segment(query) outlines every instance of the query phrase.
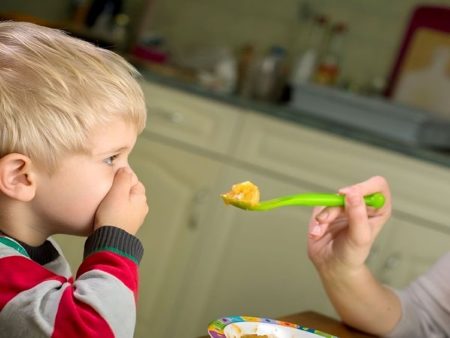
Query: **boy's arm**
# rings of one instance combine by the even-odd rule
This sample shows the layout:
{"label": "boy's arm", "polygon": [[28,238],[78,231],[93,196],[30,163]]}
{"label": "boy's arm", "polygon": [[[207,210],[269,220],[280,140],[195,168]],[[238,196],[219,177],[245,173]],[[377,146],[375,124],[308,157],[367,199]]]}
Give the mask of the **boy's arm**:
{"label": "boy's arm", "polygon": [[[40,337],[133,337],[136,314],[136,295],[138,284],[138,262],[142,255],[142,246],[137,238],[115,227],[102,227],[89,237],[86,243],[87,256],[80,267],[75,281],[70,278],[56,274],[27,257],[27,253],[14,241],[7,239],[0,243],[0,309],[0,337],[23,337],[27,336]],[[63,267],[67,262],[60,256],[50,262],[53,268]]]}
{"label": "boy's arm", "polygon": [[[332,303],[343,321],[361,330],[380,335],[386,334],[392,330],[401,317],[401,306],[398,297],[390,290],[381,285],[366,267],[365,263],[374,240],[391,213],[391,198],[387,183],[382,177],[374,177],[366,181],[347,188],[340,189],[339,192],[346,195],[346,208],[324,208],[315,210],[310,225],[310,234],[308,242],[308,253],[316,268],[319,273],[325,289]],[[386,199],[385,205],[379,209],[367,208],[363,200],[363,196],[379,191],[384,194]]]}
{"label": "boy's arm", "polygon": [[[116,173],[112,187],[99,206],[95,216],[94,233],[87,240],[85,246],[85,259],[77,273],[77,279],[74,284],[75,290],[73,300],[68,294],[66,306],[75,308],[78,300],[88,305],[103,318],[114,332],[116,337],[131,337],[134,331],[136,315],[136,306],[138,287],[138,265],[143,253],[143,248],[139,240],[134,236],[142,224],[148,211],[145,188],[129,168],[121,168]],[[71,318],[62,318],[66,324],[71,324]],[[101,325],[102,320],[98,320]]]}
{"label": "boy's arm", "polygon": [[[138,293],[138,266],[143,254],[143,248],[141,242],[135,237],[116,227],[104,226],[97,229],[87,240],[85,246],[85,258],[77,272],[76,279],[72,287],[67,289],[61,300],[61,310],[77,313],[78,317],[66,316],[62,311],[60,316],[56,315],[55,330],[60,329],[64,333],[67,329],[72,327],[77,330],[87,324],[95,327],[98,334],[100,328],[104,327],[105,333],[98,336],[107,337],[108,330],[112,331],[114,337],[133,337],[136,319],[136,305]],[[87,314],[79,313],[81,303],[86,305]],[[93,325],[96,320],[98,325]],[[83,314],[88,316],[83,318]]]}

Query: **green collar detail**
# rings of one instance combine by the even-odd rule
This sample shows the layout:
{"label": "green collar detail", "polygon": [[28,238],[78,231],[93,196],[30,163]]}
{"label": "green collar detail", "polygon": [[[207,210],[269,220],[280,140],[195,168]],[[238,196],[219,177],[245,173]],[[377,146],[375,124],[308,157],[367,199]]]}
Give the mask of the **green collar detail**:
{"label": "green collar detail", "polygon": [[29,258],[30,258],[29,254],[27,252],[20,244],[13,240],[7,237],[1,237],[0,235],[0,243],[1,243],[15,250],[21,254]]}

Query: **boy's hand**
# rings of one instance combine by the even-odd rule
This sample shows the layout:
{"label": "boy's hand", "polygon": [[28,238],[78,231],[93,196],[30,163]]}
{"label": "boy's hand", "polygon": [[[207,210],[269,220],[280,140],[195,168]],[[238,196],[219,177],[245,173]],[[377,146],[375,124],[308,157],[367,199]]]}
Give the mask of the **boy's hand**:
{"label": "boy's hand", "polygon": [[[318,269],[329,269],[336,272],[351,272],[360,269],[369,255],[370,249],[376,237],[384,224],[390,216],[392,207],[389,187],[384,177],[373,177],[368,180],[352,186],[340,189],[339,193],[346,195],[346,208],[333,207],[325,208],[315,208],[309,225],[308,255]],[[384,193],[386,199],[384,207],[377,209],[367,207],[363,200],[363,196],[377,192]]]}
{"label": "boy's hand", "polygon": [[141,182],[133,183],[135,176],[129,168],[122,168],[117,171],[111,188],[100,204],[95,215],[94,226],[94,230],[105,225],[115,226],[124,230],[133,235],[135,235],[144,221],[149,209],[146,201],[145,188]]}

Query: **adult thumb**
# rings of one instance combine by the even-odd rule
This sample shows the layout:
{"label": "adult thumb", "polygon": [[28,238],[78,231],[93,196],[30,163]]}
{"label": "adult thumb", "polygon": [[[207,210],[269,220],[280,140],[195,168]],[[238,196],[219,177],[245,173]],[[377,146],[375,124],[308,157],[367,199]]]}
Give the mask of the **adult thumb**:
{"label": "adult thumb", "polygon": [[350,189],[345,196],[345,208],[348,220],[349,226],[349,232],[350,238],[354,243],[359,245],[364,244],[371,238],[371,232],[369,224],[367,210],[363,197],[362,193],[357,189]]}

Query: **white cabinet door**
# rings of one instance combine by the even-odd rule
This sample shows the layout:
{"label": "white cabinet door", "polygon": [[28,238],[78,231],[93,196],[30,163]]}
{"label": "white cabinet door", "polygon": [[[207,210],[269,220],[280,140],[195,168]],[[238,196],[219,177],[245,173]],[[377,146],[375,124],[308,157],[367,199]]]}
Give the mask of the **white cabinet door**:
{"label": "white cabinet door", "polygon": [[140,266],[140,291],[138,307],[138,320],[135,338],[144,337],[161,338],[172,337],[167,332],[171,329],[173,315],[177,312],[177,302],[179,294],[183,292],[183,286],[189,278],[189,274],[186,268],[195,244],[199,235],[203,230],[201,226],[201,216],[204,212],[205,204],[211,192],[210,188],[217,178],[220,165],[217,162],[162,143],[153,141],[142,136],[138,141],[130,159],[131,164],[139,177],[146,187],[150,210],[145,223],[139,231],[138,236],[142,241],[145,248],[145,254]]}
{"label": "white cabinet door", "polygon": [[420,220],[410,219],[403,219],[399,216],[396,216],[394,210],[394,215],[385,226],[380,235],[379,246],[375,246],[374,258],[370,265],[374,273],[380,281],[388,285],[398,288],[402,288],[406,286],[417,277],[428,269],[441,255],[450,250],[450,231],[446,226],[437,224],[418,224]]}
{"label": "white cabinet door", "polygon": [[[180,308],[184,309],[184,317],[174,324],[179,329],[173,337],[193,337],[205,334],[208,323],[217,318],[230,315],[244,315],[268,317],[276,317],[304,310],[315,310],[334,315],[314,268],[307,256],[307,226],[312,208],[298,207],[286,207],[267,212],[249,212],[225,205],[218,196],[210,204],[206,217],[208,223],[201,235],[202,247],[197,251],[192,260],[195,264],[190,267],[193,277],[185,287],[184,297],[180,299]],[[257,172],[243,169],[229,168],[217,188],[217,192],[225,192],[236,182],[251,180],[261,188],[262,199],[308,191],[305,187],[293,182],[274,179]],[[189,331],[184,330],[189,326]]]}
{"label": "white cabinet door", "polygon": [[245,116],[240,136],[234,156],[276,173],[289,176],[295,179],[330,189],[334,189],[364,180],[374,175],[381,175],[386,177],[390,183],[394,199],[394,208],[410,215],[414,215],[441,224],[448,224],[448,200],[442,196],[450,196],[450,172],[448,168],[391,151],[328,133],[312,128],[255,113],[250,113]]}
{"label": "white cabinet door", "polygon": [[146,129],[152,133],[188,144],[201,149],[211,150],[217,153],[225,154],[229,152],[231,146],[234,142],[233,134],[238,128],[242,112],[239,108],[212,100],[190,94],[168,87],[144,81],[141,85],[145,94],[148,113],[148,120]]}
{"label": "white cabinet door", "polygon": [[[159,338],[190,337],[205,335],[208,323],[216,318],[229,315],[247,315],[275,317],[304,310],[314,310],[335,316],[315,270],[307,256],[307,226],[311,212],[311,208],[289,207],[267,212],[248,212],[225,206],[218,196],[236,182],[252,179],[261,189],[263,199],[289,194],[315,191],[331,192],[342,186],[379,174],[386,176],[390,180],[394,197],[394,215],[375,243],[368,264],[381,281],[399,288],[424,270],[449,247],[448,201],[441,197],[450,195],[450,171],[445,168],[292,123],[250,112],[243,114],[237,109],[157,85],[144,83],[150,115],[148,126],[139,140],[129,161],[146,187],[151,211],[138,235],[144,243],[145,253],[141,266],[141,281],[136,338],[146,337]],[[80,263],[84,239],[59,238],[71,263],[76,267]]]}

